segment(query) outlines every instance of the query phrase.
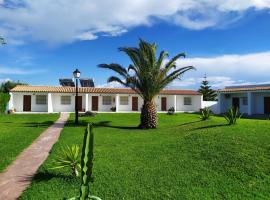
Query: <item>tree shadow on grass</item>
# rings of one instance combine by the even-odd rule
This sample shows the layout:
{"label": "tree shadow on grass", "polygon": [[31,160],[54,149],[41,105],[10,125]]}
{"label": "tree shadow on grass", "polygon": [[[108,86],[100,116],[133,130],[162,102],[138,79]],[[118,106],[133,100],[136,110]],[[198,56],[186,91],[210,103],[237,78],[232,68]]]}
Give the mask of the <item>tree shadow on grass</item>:
{"label": "tree shadow on grass", "polygon": [[24,182],[33,181],[37,182],[48,181],[52,179],[52,178],[56,178],[66,180],[72,180],[76,177],[69,175],[59,174],[59,173],[57,174],[46,171],[44,172],[39,172],[33,176],[21,177],[23,178],[19,181]]}
{"label": "tree shadow on grass", "polygon": [[200,122],[202,122],[202,120],[198,120],[196,121],[195,121],[184,123],[177,126],[184,126],[194,124]]}
{"label": "tree shadow on grass", "polygon": [[42,127],[40,128],[45,127],[47,127],[55,123],[53,122],[55,121],[46,121],[42,122],[24,122],[20,123],[14,122],[0,122],[0,124],[5,124],[9,126],[16,127]]}
{"label": "tree shadow on grass", "polygon": [[218,124],[214,125],[210,125],[208,126],[198,127],[191,130],[200,130],[214,128],[218,127],[222,127],[231,126],[228,124]]}
{"label": "tree shadow on grass", "polygon": [[101,122],[97,122],[93,123],[94,127],[106,127],[120,129],[126,129],[130,130],[139,129],[138,127],[132,126],[119,126],[111,125],[111,121],[99,121]]}

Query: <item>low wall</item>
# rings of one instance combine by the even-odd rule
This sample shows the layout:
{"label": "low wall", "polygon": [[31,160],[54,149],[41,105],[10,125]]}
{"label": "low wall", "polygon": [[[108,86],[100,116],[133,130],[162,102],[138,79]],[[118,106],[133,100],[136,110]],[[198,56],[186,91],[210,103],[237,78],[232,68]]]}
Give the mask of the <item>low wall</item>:
{"label": "low wall", "polygon": [[211,110],[214,114],[218,114],[219,113],[218,102],[219,101],[202,101],[202,108],[203,108],[207,107],[211,109]]}

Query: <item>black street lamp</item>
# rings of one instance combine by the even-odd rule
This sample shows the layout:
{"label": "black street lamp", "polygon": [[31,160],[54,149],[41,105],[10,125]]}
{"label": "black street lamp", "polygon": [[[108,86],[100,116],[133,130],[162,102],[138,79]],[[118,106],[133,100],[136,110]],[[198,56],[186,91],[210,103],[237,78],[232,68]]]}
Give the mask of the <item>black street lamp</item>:
{"label": "black street lamp", "polygon": [[76,80],[76,90],[75,105],[75,124],[78,124],[78,80],[80,76],[80,72],[77,68],[73,73],[73,75]]}

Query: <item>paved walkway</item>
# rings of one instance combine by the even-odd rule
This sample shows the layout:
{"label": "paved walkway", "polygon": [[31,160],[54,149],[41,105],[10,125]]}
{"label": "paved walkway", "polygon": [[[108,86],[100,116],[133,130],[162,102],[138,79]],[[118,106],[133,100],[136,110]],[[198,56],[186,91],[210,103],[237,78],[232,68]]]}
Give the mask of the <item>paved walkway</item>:
{"label": "paved walkway", "polygon": [[32,178],[42,163],[45,161],[49,154],[49,152],[56,141],[57,141],[61,131],[65,124],[69,116],[69,113],[62,113],[59,119],[39,136],[33,143],[20,154],[17,158],[4,172],[0,174],[0,200],[13,200],[18,198],[21,194],[31,183]]}

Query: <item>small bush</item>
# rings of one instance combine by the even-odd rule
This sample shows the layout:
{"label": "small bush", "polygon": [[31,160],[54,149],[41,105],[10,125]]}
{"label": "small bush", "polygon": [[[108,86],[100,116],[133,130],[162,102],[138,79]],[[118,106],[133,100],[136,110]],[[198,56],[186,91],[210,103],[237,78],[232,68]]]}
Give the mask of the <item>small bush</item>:
{"label": "small bush", "polygon": [[81,169],[80,158],[80,154],[79,156],[80,150],[78,145],[73,145],[70,147],[71,146],[66,146],[66,147],[62,149],[62,151],[53,162],[53,167],[49,168],[51,169],[70,168],[74,176],[79,176],[79,173]]}
{"label": "small bush", "polygon": [[10,96],[9,95],[8,93],[0,93],[0,113],[4,113],[6,111],[6,107],[9,101]]}
{"label": "small bush", "polygon": [[116,112],[116,107],[111,107],[111,111],[114,112]]}
{"label": "small bush", "polygon": [[170,107],[168,110],[167,114],[172,115],[176,114],[175,113],[175,108],[174,107]]}
{"label": "small bush", "polygon": [[84,112],[86,113],[82,113],[78,116],[83,117],[95,117],[97,113],[89,111]]}
{"label": "small bush", "polygon": [[202,109],[201,110],[201,114],[200,119],[203,120],[208,120],[209,119],[211,114],[211,110],[207,107]]}
{"label": "small bush", "polygon": [[229,125],[235,125],[237,121],[237,119],[241,118],[242,115],[239,113],[239,109],[237,108],[231,108],[229,109],[228,109],[226,113],[225,112],[224,117],[227,121]]}

